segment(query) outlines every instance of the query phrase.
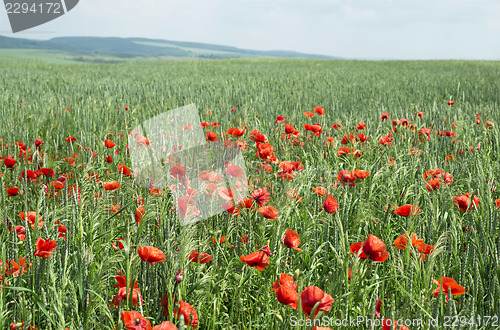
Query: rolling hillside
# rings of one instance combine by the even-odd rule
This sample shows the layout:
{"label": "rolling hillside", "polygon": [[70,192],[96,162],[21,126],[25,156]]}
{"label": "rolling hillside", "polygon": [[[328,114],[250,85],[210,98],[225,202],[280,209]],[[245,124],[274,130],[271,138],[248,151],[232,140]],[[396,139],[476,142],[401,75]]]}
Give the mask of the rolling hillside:
{"label": "rolling hillside", "polygon": [[[0,54],[10,54],[14,53],[18,56],[24,53],[31,58],[34,50],[39,50],[41,54],[56,54],[63,60],[91,62],[118,62],[134,60],[189,58],[210,59],[267,57],[288,58],[334,59],[334,57],[322,55],[299,53],[298,52],[277,50],[273,51],[264,51],[241,49],[235,47],[200,43],[163,40],[157,39],[135,38],[100,37],[59,37],[48,40],[30,40],[0,36]],[[25,53],[19,50],[27,50]]]}

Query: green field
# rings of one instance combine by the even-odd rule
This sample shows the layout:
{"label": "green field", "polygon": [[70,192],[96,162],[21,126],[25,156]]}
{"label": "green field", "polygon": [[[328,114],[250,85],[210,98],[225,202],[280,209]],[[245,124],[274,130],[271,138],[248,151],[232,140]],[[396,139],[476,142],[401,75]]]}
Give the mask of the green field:
{"label": "green field", "polygon": [[[0,137],[4,143],[0,156],[12,155],[17,162],[11,171],[0,159],[0,261],[0,330],[20,321],[37,325],[39,329],[125,329],[120,320],[121,311],[138,311],[155,326],[168,319],[182,329],[172,296],[193,306],[198,316],[198,329],[292,329],[294,319],[307,323],[300,302],[301,291],[314,285],[333,297],[333,303],[318,314],[317,319],[327,316],[333,321],[361,317],[372,320],[397,319],[413,321],[409,329],[429,328],[435,321],[439,329],[455,323],[460,328],[494,329],[500,327],[500,268],[499,211],[494,200],[500,199],[499,164],[500,62],[462,61],[370,61],[257,59],[144,62],[107,64],[67,63],[64,57],[45,52],[45,60],[32,60],[3,51],[0,56]],[[241,208],[241,215],[225,213],[189,226],[180,226],[169,190],[157,197],[117,170],[119,162],[133,170],[126,149],[128,132],[143,122],[163,112],[192,103],[196,104],[202,122],[220,123],[220,127],[207,126],[222,139],[229,127],[248,127],[241,139],[230,136],[226,139],[246,141],[248,149],[243,151],[248,175],[255,189],[266,187],[279,216],[277,220],[265,219],[255,208]],[[258,159],[256,145],[248,133],[255,128],[267,137],[279,162],[300,160],[305,169],[295,171],[293,180],[281,180],[279,163]],[[390,258],[382,262],[359,258],[350,252],[351,244],[365,241],[370,233],[383,240]],[[271,287],[281,273],[293,276],[298,288],[298,309],[282,304]],[[112,301],[119,289],[113,286],[119,273],[138,283],[143,302],[135,307],[131,298],[114,307]],[[423,261],[416,247],[397,249],[393,240],[406,233],[413,233],[435,248]],[[273,254],[264,272],[246,265],[239,257],[255,252],[268,243]],[[434,279],[453,278],[466,292],[446,300],[444,293],[433,297]],[[439,168],[453,176],[453,183],[428,192],[424,172]],[[366,170],[371,174],[353,187],[336,182],[340,170]],[[167,260],[152,265],[141,260],[136,250],[141,246],[153,246],[163,251]],[[58,245],[49,258],[34,256],[37,238],[54,239]],[[322,185],[339,203],[338,211],[330,214],[320,208],[326,199],[312,190]],[[478,196],[480,202],[464,212],[454,205],[454,197],[467,193]],[[284,137],[285,125],[275,121],[281,115],[299,131],[301,146]],[[391,212],[391,205],[416,205],[423,212],[406,218]],[[285,247],[282,238],[288,228],[298,232],[301,252]],[[31,267],[23,274],[9,274],[10,262],[22,256]],[[43,168],[54,169],[55,177],[19,178],[25,171]],[[18,214],[34,211],[43,217],[44,225],[31,227]],[[103,181],[121,181],[122,187],[108,192],[90,176],[96,172]],[[202,265],[187,259],[193,250],[210,254],[214,259]],[[67,182],[56,198],[53,194],[52,182],[64,174]],[[143,196],[145,213],[140,224],[136,225],[137,196]],[[343,135],[368,135],[366,142],[353,141],[341,144]],[[321,124],[319,137],[304,129],[304,124]],[[326,113],[309,118],[303,114],[320,105]],[[360,153],[336,156],[342,146],[354,148]],[[270,173],[257,172],[258,166],[266,161],[273,168]],[[114,250],[111,243],[123,237],[125,249]],[[21,241],[13,227],[25,226],[26,237]],[[170,303],[163,317],[162,295],[170,296]],[[418,130],[430,128],[430,138],[419,139]],[[7,189],[16,186],[24,193],[8,197]],[[382,145],[379,139],[392,133],[392,145]],[[407,118],[410,124],[393,126],[392,120]],[[58,236],[58,224],[66,225],[65,239]],[[179,269],[183,269],[183,281],[177,285],[175,278]],[[373,328],[364,323],[345,327],[355,329]],[[117,145],[109,150],[103,142],[107,137]],[[381,299],[380,318],[375,315],[377,300]],[[439,131],[457,132],[454,136],[438,136]],[[294,188],[301,201],[286,195]],[[212,243],[221,236],[227,237],[225,243]],[[65,161],[66,156],[75,158],[74,166]],[[389,113],[389,119],[381,122],[381,113]],[[357,130],[358,123],[367,123],[366,129]],[[34,140],[44,140],[38,151]],[[81,189],[80,200],[71,190]],[[340,121],[342,130],[330,128]],[[77,139],[71,144],[64,139],[71,136]],[[50,186],[48,197],[41,186]],[[490,130],[484,125],[487,121],[494,123]],[[18,140],[27,146],[22,153]],[[239,241],[246,234],[249,243]]]}

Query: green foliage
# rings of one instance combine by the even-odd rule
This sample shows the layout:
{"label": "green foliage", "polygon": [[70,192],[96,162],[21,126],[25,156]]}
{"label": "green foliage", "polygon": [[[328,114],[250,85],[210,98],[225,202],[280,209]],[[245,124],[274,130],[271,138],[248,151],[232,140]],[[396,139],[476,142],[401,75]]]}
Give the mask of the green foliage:
{"label": "green foliage", "polygon": [[[335,299],[328,316],[337,319],[362,316],[374,319],[376,299],[381,296],[383,318],[422,320],[426,328],[431,316],[443,324],[447,317],[474,317],[499,316],[499,222],[492,182],[498,181],[500,63],[455,61],[403,62],[380,62],[261,59],[108,64],[57,64],[2,61],[0,57],[0,136],[8,146],[0,154],[18,156],[17,141],[22,141],[35,153],[34,139],[43,139],[41,166],[55,168],[56,177],[35,184],[19,180],[22,170],[37,170],[36,162],[16,165],[12,172],[0,164],[0,260],[15,260],[24,256],[32,268],[18,277],[7,277],[0,293],[0,329],[22,320],[36,324],[41,329],[115,329],[122,310],[138,310],[156,325],[163,321],[162,296],[176,294],[195,308],[199,316],[199,329],[289,329],[291,316],[305,319],[299,311],[280,304],[271,288],[279,273],[298,274],[299,293],[307,286],[316,285]],[[142,122],[166,111],[195,102],[202,121],[219,122],[221,126],[208,128],[219,134],[231,127],[247,125],[248,149],[243,152],[251,180],[261,177],[255,187],[272,186],[271,202],[280,215],[277,221],[265,220],[254,210],[243,210],[240,216],[223,214],[183,228],[172,211],[172,198],[166,190],[162,196],[153,196],[116,171],[118,162],[130,166],[126,145],[128,132]],[[272,173],[258,173],[255,146],[248,138],[250,129],[259,129],[274,147],[279,161],[301,161],[305,169],[288,182],[277,177],[278,166],[274,164]],[[353,257],[348,246],[365,239],[371,233],[385,242],[390,258],[381,264]],[[135,307],[129,299],[115,309],[111,302],[118,291],[114,277],[120,273],[137,282],[144,302]],[[357,122],[366,123],[367,143],[354,145],[365,152],[359,157],[336,155],[343,134],[356,133]],[[398,128],[391,146],[382,146],[378,140],[392,130],[391,119],[409,118],[418,129],[431,127],[431,141],[420,144],[414,130]],[[423,262],[416,250],[398,250],[392,243],[400,234],[413,232],[436,249]],[[453,277],[467,292],[445,305],[444,295],[434,298],[432,278]],[[454,176],[453,184],[432,193],[425,190],[424,172],[438,167]],[[239,257],[256,251],[268,242],[272,250],[271,264],[262,272],[245,265]],[[370,176],[351,187],[332,187],[338,171],[356,169],[369,170]],[[71,171],[65,188],[57,199],[46,197],[39,185]],[[339,201],[339,212],[332,215],[319,210],[324,200],[311,190],[321,184]],[[164,252],[168,260],[151,266],[136,255],[138,246],[155,246]],[[280,138],[285,128],[274,121],[282,115],[301,132],[302,147]],[[50,259],[33,257],[37,237],[56,239],[58,245]],[[454,195],[477,192],[480,204],[464,214],[452,203]],[[405,218],[389,213],[384,206],[414,204],[423,211],[417,216]],[[288,227],[300,234],[302,252],[286,248],[280,240]],[[26,226],[17,214],[34,210],[43,216],[44,228]],[[106,192],[101,185],[85,177],[96,172],[103,181],[121,181],[121,189]],[[205,264],[190,263],[187,256],[194,250],[211,254],[214,260]],[[139,226],[134,221],[137,195],[144,197],[146,214]],[[26,240],[22,241],[7,229],[7,222],[26,227]],[[302,124],[322,124],[323,135],[307,137]],[[319,105],[326,109],[326,115],[307,118],[303,113]],[[18,186],[24,194],[8,198],[4,187]],[[59,238],[55,221],[63,223],[67,229],[66,239]],[[436,135],[433,130],[456,131],[456,139]],[[287,190],[295,188],[302,201],[287,198]],[[117,146],[106,150],[103,140],[109,136]],[[122,237],[125,249],[113,250],[112,244]],[[184,280],[176,286],[175,277],[180,268],[184,271]],[[413,146],[423,151],[419,158],[409,154]],[[326,135],[336,138],[333,146],[325,147]],[[342,121],[343,131],[329,129],[332,124]],[[390,112],[390,121],[381,122],[380,113]],[[226,243],[211,243],[211,238],[227,237]],[[72,156],[78,165],[70,166],[63,158]],[[486,119],[496,124],[492,131],[485,128]],[[173,304],[169,304],[169,319],[178,322],[173,316]],[[77,137],[74,145],[64,141],[67,136]],[[114,157],[111,165],[103,161],[106,154]],[[481,125],[475,125],[476,113],[481,114]],[[467,151],[481,142],[481,151]],[[113,205],[121,205],[115,215],[110,211]],[[348,268],[352,268],[352,280],[347,280]],[[423,111],[423,119],[417,118],[415,111]],[[455,100],[455,106],[447,106],[447,100]],[[250,243],[239,242],[247,234]],[[444,160],[451,153],[456,160]],[[79,199],[72,189],[81,190]],[[95,159],[87,147],[97,152]]]}

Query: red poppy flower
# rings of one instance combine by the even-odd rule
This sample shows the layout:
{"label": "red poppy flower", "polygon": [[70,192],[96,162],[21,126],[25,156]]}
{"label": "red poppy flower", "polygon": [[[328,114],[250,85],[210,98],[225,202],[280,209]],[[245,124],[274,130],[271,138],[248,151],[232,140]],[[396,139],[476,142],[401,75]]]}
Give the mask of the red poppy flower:
{"label": "red poppy flower", "polygon": [[120,163],[119,165],[118,163],[118,173],[121,174],[123,173],[124,176],[130,176],[131,174],[131,172],[129,168],[125,165]]}
{"label": "red poppy flower", "polygon": [[20,180],[26,176],[28,178],[33,180],[37,178],[39,174],[39,171],[25,170],[23,170],[20,175],[19,180]]}
{"label": "red poppy flower", "polygon": [[41,139],[36,139],[34,142],[36,148],[39,149],[42,144],[43,144],[43,140]]}
{"label": "red poppy flower", "polygon": [[392,136],[390,135],[386,135],[388,136],[384,136],[379,139],[380,144],[390,146],[392,145]]}
{"label": "red poppy flower", "polygon": [[286,121],[286,119],[282,116],[277,116],[276,119],[275,123],[277,123]]}
{"label": "red poppy flower", "polygon": [[342,183],[342,185],[348,184],[351,186],[355,186],[355,184],[356,176],[348,170],[340,170],[337,176],[337,180]]}
{"label": "red poppy flower", "polygon": [[241,213],[241,211],[235,207],[232,203],[224,203],[222,206],[223,209],[225,210],[229,213],[235,215],[240,215]]}
{"label": "red poppy flower", "polygon": [[[122,207],[119,203],[118,205],[113,205],[109,211],[109,214],[114,214]],[[118,213],[118,216],[122,215],[120,214],[122,213]]]}
{"label": "red poppy flower", "polygon": [[124,239],[120,238],[116,241],[118,242],[113,242],[112,245],[113,249],[117,250],[119,249],[123,249],[124,247],[123,243],[121,242],[124,242]]}
{"label": "red poppy flower", "polygon": [[112,191],[120,188],[121,186],[121,185],[118,181],[115,181],[111,182],[104,182],[104,186],[105,190],[110,191]]}
{"label": "red poppy flower", "polygon": [[324,116],[325,114],[325,110],[324,108],[320,106],[316,106],[313,111],[315,112],[313,113],[319,114],[317,115]]}
{"label": "red poppy flower", "polygon": [[263,143],[267,143],[268,141],[267,136],[259,132],[252,135],[250,132],[250,139],[256,142]]}
{"label": "red poppy flower", "polygon": [[[29,223],[32,229],[34,229],[36,223],[37,215],[35,211],[29,211],[28,213],[28,217],[29,218],[25,219],[25,213],[23,212],[19,213],[19,217],[21,217],[21,218]],[[42,221],[43,219],[41,215],[38,215],[39,225],[39,229],[41,229],[43,227],[44,221]]]}
{"label": "red poppy flower", "polygon": [[331,195],[327,195],[325,201],[322,206],[325,211],[326,212],[332,214],[338,211],[339,207],[337,200],[332,196]]}
{"label": "red poppy flower", "polygon": [[333,302],[334,302],[333,298],[328,294],[323,291],[319,288],[315,286],[308,286],[302,291],[301,296],[301,305],[304,313],[306,317],[309,317],[311,312],[315,305],[319,302],[319,305],[313,317],[315,318],[320,311],[329,311]]}
{"label": "red poppy flower", "polygon": [[363,244],[362,248],[364,253],[368,255],[372,260],[381,259],[384,261],[388,258],[388,252],[386,251],[386,247],[384,243],[377,237],[371,234],[370,234]]}
{"label": "red poppy flower", "polygon": [[[25,274],[27,271],[32,265],[31,262],[27,267],[26,260],[26,259],[22,257],[19,257],[17,262],[14,260],[10,260],[10,264],[13,267],[8,270],[5,273],[6,276],[11,276],[16,277],[20,275]],[[6,261],[7,265],[9,262],[7,261]]]}
{"label": "red poppy flower", "polygon": [[226,242],[226,238],[225,236],[221,236],[219,240],[217,240],[213,237],[211,238],[211,242],[215,244],[218,242],[221,244],[225,243]]}
{"label": "red poppy flower", "polygon": [[360,179],[364,179],[368,177],[371,174],[368,171],[355,169],[353,172],[353,174],[356,178]]}
{"label": "red poppy flower", "polygon": [[346,145],[350,142],[354,143],[356,141],[356,137],[351,134],[347,135],[346,133],[341,139],[341,144]]}
{"label": "red poppy flower", "polygon": [[65,138],[66,141],[71,144],[72,142],[73,144],[76,140],[76,138],[74,137],[68,136],[70,137]]}
{"label": "red poppy flower", "polygon": [[321,125],[317,123],[318,124],[310,125],[306,128],[307,125],[304,125],[304,129],[305,128],[310,131],[316,136],[320,136],[322,132],[322,127]]}
{"label": "red poppy flower", "polygon": [[282,273],[279,278],[273,284],[273,288],[270,289],[272,290],[276,290],[278,287],[283,286],[288,286],[297,291],[298,287],[294,280],[292,276],[288,275],[289,274]]}
{"label": "red poppy flower", "polygon": [[229,134],[237,138],[239,138],[245,134],[246,130],[246,125],[243,129],[235,127],[232,127],[228,129],[228,134]]}
{"label": "red poppy flower", "polygon": [[444,173],[444,171],[440,169],[433,169],[425,171],[423,176],[426,181],[429,177],[432,178],[440,178],[442,173]]}
{"label": "red poppy flower", "polygon": [[12,169],[17,162],[16,160],[10,157],[7,157],[3,159],[4,163],[4,164],[7,168]]}
{"label": "red poppy flower", "polygon": [[135,216],[135,221],[138,226],[141,223],[143,215],[144,215],[146,211],[142,205],[141,205],[136,209]]}
{"label": "red poppy flower", "polygon": [[[406,249],[408,242],[408,234],[406,233],[397,238],[393,243],[396,247],[396,248],[404,250]],[[416,234],[415,233],[411,233],[411,245],[413,246],[417,246],[417,247],[424,243],[422,239],[418,239]]]}
{"label": "red poppy flower", "polygon": [[490,130],[494,128],[494,126],[493,122],[489,121],[487,121],[485,122],[485,126],[487,129],[491,129]]}
{"label": "red poppy flower", "polygon": [[[122,287],[126,287],[126,277],[123,275],[117,275],[116,277],[115,275],[115,279],[118,283],[113,285],[113,287],[119,288]],[[137,288],[138,286],[138,281],[135,281],[134,287]],[[130,280],[130,287],[132,287],[131,282]]]}
{"label": "red poppy flower", "polygon": [[15,228],[16,234],[21,241],[24,241],[25,239],[25,227],[21,226],[15,226]]}
{"label": "red poppy flower", "polygon": [[53,177],[55,176],[55,173],[53,169],[47,168],[41,168],[40,171],[44,176]]}
{"label": "red poppy flower", "polygon": [[70,166],[74,166],[76,163],[76,162],[75,158],[71,157],[66,157],[65,160]]}
{"label": "red poppy flower", "polygon": [[389,113],[382,113],[381,116],[381,120],[382,122],[389,119]]}
{"label": "red poppy flower", "polygon": [[309,111],[305,112],[304,113],[305,116],[310,118],[314,117],[314,113]]}
{"label": "red poppy flower", "polygon": [[185,168],[180,164],[182,163],[177,163],[177,164],[171,167],[170,170],[170,175],[174,177],[176,179],[180,181],[185,175]]}
{"label": "red poppy flower", "polygon": [[240,260],[247,264],[248,265],[257,269],[261,271],[265,271],[265,267],[269,266],[270,262],[269,257],[267,256],[272,255],[269,248],[269,245],[267,245],[264,247],[259,251],[250,254],[246,256],[240,256]]}
{"label": "red poppy flower", "polygon": [[161,323],[161,324],[154,327],[153,326],[153,330],[178,330],[178,328],[172,322],[168,321],[165,321]]}
{"label": "red poppy flower", "polygon": [[257,154],[256,152],[257,157],[258,157],[263,160],[268,160],[274,152],[274,149],[272,145],[271,144],[263,143],[259,143],[255,146],[257,146]]}
{"label": "red poppy flower", "polygon": [[300,245],[300,238],[298,234],[294,231],[290,229],[287,229],[285,234],[282,239],[283,239],[284,245],[288,247],[296,250],[300,252],[303,251],[297,247]]}
{"label": "red poppy flower", "polygon": [[154,196],[159,196],[163,195],[163,194],[162,190],[161,190],[157,188],[150,188],[149,191],[150,194]]}
{"label": "red poppy flower", "polygon": [[[183,195],[185,196],[182,196],[177,199],[178,207],[178,212],[180,220],[184,220],[188,221],[192,219],[200,214],[200,210],[198,209],[196,205],[196,201],[192,199],[192,197],[188,195]],[[218,187],[221,188],[223,187]]]}
{"label": "red poppy flower", "polygon": [[363,249],[362,251],[363,242],[355,242],[357,243],[353,243],[350,247],[350,250],[353,255],[358,255],[359,251],[360,252],[359,257],[365,259],[369,257],[364,253]]}
{"label": "red poppy flower", "polygon": [[36,248],[37,248],[34,254],[36,256],[43,258],[49,258],[53,253],[57,246],[57,244],[55,240],[45,240],[41,238],[38,238],[36,242]]}
{"label": "red poppy flower", "polygon": [[331,126],[332,129],[342,130],[342,126],[341,128],[342,122],[338,122],[340,123],[336,123]]}
{"label": "red poppy flower", "polygon": [[11,197],[16,196],[20,193],[22,193],[18,187],[11,187],[6,190],[8,197]]}
{"label": "red poppy flower", "polygon": [[287,285],[280,285],[276,290],[275,294],[276,294],[277,299],[281,304],[288,305],[293,309],[297,309],[298,295],[297,291],[291,287]]}
{"label": "red poppy flower", "polygon": [[260,189],[257,189],[253,191],[251,195],[254,201],[260,206],[262,206],[268,203],[270,199],[270,194],[265,187]]}
{"label": "red poppy flower", "polygon": [[422,253],[427,255],[432,253],[435,247],[432,245],[431,245],[424,243],[420,243],[418,246],[418,251]]}
{"label": "red poppy flower", "polygon": [[166,256],[165,255],[162,251],[155,247],[151,246],[142,246],[140,247],[139,247],[137,252],[142,260],[145,261],[149,262],[152,267],[155,262],[162,262],[166,260]]}
{"label": "red poppy flower", "polygon": [[174,310],[174,315],[178,318],[180,318],[181,313],[184,317],[184,321],[185,325],[192,327],[194,329],[196,329],[198,325],[198,315],[194,308],[189,304],[183,301],[179,302],[180,307],[175,309]]}
{"label": "red poppy flower", "polygon": [[407,118],[403,118],[405,119],[400,119],[399,122],[402,126],[408,126],[409,124],[409,119]]}
{"label": "red poppy flower", "polygon": [[59,235],[58,233],[58,237],[63,238],[64,241],[66,237],[67,230],[66,226],[63,224],[59,224],[57,220],[55,228],[57,228]]}
{"label": "red poppy flower", "polygon": [[152,327],[149,320],[146,319],[143,315],[136,311],[122,311],[121,318],[124,325],[127,330],[152,330]]}
{"label": "red poppy flower", "polygon": [[426,189],[430,192],[435,190],[439,188],[441,184],[439,180],[435,179],[431,179],[433,180],[428,181],[426,185]]}
{"label": "red poppy flower", "polygon": [[401,216],[406,217],[410,216],[414,216],[421,213],[421,211],[417,206],[410,204],[406,204],[404,205],[399,207],[394,213]]}
{"label": "red poppy flower", "polygon": [[443,292],[448,298],[448,292],[450,288],[451,290],[451,294],[454,296],[463,295],[465,292],[465,288],[459,285],[454,279],[447,277],[443,277],[438,281],[434,279],[433,280],[433,281],[438,287],[432,291],[435,298],[436,297],[438,296],[440,292]]}
{"label": "red poppy flower", "polygon": [[217,142],[219,140],[217,134],[215,132],[211,131],[207,131],[206,134],[206,140],[209,142]]}
{"label": "red poppy flower", "polygon": [[357,130],[361,130],[365,129],[367,125],[366,123],[362,123],[358,122],[357,126]]}
{"label": "red poppy flower", "polygon": [[193,251],[189,256],[189,260],[193,262],[199,263],[201,264],[209,262],[212,260],[212,256],[206,253],[200,253],[194,250]]}
{"label": "red poppy flower", "polygon": [[479,202],[479,198],[475,195],[474,195],[472,203],[470,201],[470,193],[466,193],[465,195],[459,195],[455,197],[453,197],[454,205],[458,207],[459,208],[461,212],[465,212],[472,209],[474,205],[478,208]]}
{"label": "red poppy flower", "polygon": [[107,139],[104,140],[105,145],[108,149],[112,148],[117,145],[112,141]]}
{"label": "red poppy flower", "polygon": [[455,101],[451,100],[452,101],[448,101],[448,105],[450,106],[454,105]]}
{"label": "red poppy flower", "polygon": [[318,195],[323,196],[327,194],[328,194],[328,190],[325,188],[320,186],[320,187],[313,188],[313,191]]}
{"label": "red poppy flower", "polygon": [[276,208],[272,206],[262,206],[257,210],[263,217],[267,219],[274,220],[278,219],[278,212]]}
{"label": "red poppy flower", "polygon": [[357,255],[361,251],[359,258],[369,258],[374,261],[382,262],[388,259],[389,255],[387,251],[384,243],[377,237],[371,234],[370,234],[364,242],[360,242],[352,244],[350,248],[352,254]]}
{"label": "red poppy flower", "polygon": [[55,189],[59,190],[64,188],[65,186],[65,181],[63,182],[57,180],[51,183],[51,184]]}
{"label": "red poppy flower", "polygon": [[140,299],[142,305],[143,300],[140,291],[138,287],[138,281],[135,281],[134,287],[132,289],[132,283],[130,282],[129,288],[127,291],[126,277],[122,275],[119,275],[114,277],[117,281],[119,283],[112,286],[114,287],[118,287],[119,291],[117,295],[112,299],[112,303],[113,303],[115,307],[118,307],[122,301],[127,299],[127,294],[132,296],[132,305],[137,306]]}
{"label": "red poppy flower", "polygon": [[227,166],[227,174],[228,174],[233,177],[238,178],[243,178],[245,173],[243,169],[238,166],[231,163]]}

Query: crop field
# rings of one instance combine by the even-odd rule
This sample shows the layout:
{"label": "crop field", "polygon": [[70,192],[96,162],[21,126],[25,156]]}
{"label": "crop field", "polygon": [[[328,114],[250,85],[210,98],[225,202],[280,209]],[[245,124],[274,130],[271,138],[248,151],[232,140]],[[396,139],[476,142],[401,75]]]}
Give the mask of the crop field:
{"label": "crop field", "polygon": [[[500,62],[452,61],[371,62],[367,61],[258,59],[205,61],[174,61],[108,64],[54,63],[0,58],[0,329],[329,329],[496,329],[500,327],[500,131]],[[190,104],[196,104],[206,145],[215,144],[241,151],[245,164],[225,163],[220,172],[195,172],[204,188],[188,189],[183,198],[176,198],[180,188],[171,184],[164,187],[140,184],[138,177],[139,165],[131,163],[132,147],[129,137],[143,123],[166,112]],[[176,162],[177,153],[167,153],[162,162],[169,180],[186,184],[184,164]],[[208,218],[185,225],[187,217],[197,217],[200,199],[223,201],[223,210]],[[236,189],[216,187],[222,177],[235,177],[244,197]],[[152,136],[139,136],[143,148],[153,148]],[[210,163],[200,154],[199,164]]]}

